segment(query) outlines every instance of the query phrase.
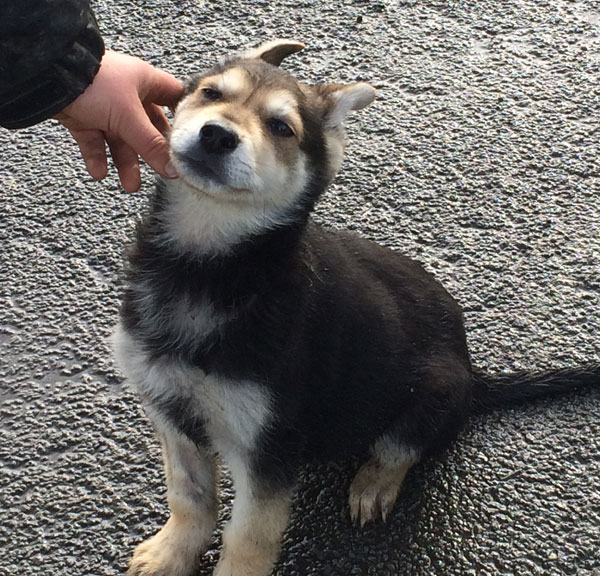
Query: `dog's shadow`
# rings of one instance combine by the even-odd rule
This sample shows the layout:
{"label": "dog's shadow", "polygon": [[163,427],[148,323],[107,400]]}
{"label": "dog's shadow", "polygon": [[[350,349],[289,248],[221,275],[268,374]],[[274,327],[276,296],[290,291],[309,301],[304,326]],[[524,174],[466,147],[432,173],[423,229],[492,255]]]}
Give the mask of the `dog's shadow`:
{"label": "dog's shadow", "polygon": [[341,576],[362,575],[393,576],[412,573],[416,566],[431,563],[426,551],[435,548],[436,527],[430,524],[439,520],[423,514],[424,510],[431,508],[429,498],[449,487],[439,486],[439,466],[443,467],[446,455],[413,468],[408,475],[393,511],[385,523],[381,521],[361,527],[352,524],[348,504],[348,488],[360,463],[350,462],[337,466],[310,466],[303,471],[294,504],[290,525],[287,531],[279,561],[274,572],[276,576],[302,575],[307,576]]}

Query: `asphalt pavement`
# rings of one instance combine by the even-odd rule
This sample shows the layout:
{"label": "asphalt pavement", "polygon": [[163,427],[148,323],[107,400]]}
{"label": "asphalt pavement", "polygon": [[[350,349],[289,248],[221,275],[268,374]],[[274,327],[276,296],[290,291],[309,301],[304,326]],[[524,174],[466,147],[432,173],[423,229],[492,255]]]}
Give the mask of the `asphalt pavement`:
{"label": "asphalt pavement", "polygon": [[[600,358],[600,8],[596,0],[435,0],[218,2],[101,0],[93,3],[108,46],[141,57],[181,77],[206,67],[223,55],[279,36],[302,40],[308,49],[286,61],[285,67],[310,82],[366,80],[378,88],[378,99],[348,122],[349,146],[342,171],[320,203],[315,217],[327,226],[346,227],[421,260],[464,306],[474,364],[492,371],[574,366]],[[117,316],[122,257],[152,187],[152,174],[145,169],[143,191],[131,196],[120,190],[114,171],[104,182],[92,182],[68,133],[51,121],[27,130],[0,133],[0,574],[31,576],[122,575],[134,545],[158,530],[168,516],[159,448],[134,396],[115,367],[107,339]],[[356,462],[304,470],[276,575],[281,576],[600,575],[600,391],[594,389],[473,419],[451,450],[413,469],[389,522],[358,529],[350,524],[346,494]],[[218,558],[220,529],[197,574],[207,576]],[[231,486],[225,476],[221,525],[230,512]]]}

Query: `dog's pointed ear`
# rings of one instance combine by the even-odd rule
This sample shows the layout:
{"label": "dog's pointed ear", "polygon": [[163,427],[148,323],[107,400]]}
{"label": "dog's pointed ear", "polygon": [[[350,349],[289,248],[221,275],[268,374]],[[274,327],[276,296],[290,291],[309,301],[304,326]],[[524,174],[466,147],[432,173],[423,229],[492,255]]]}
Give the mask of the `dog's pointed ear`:
{"label": "dog's pointed ear", "polygon": [[250,50],[243,55],[244,58],[255,59],[260,59],[274,66],[279,66],[283,60],[288,56],[304,49],[306,45],[297,41],[282,39],[277,39],[265,43],[255,48]]}
{"label": "dog's pointed ear", "polygon": [[376,91],[371,85],[362,82],[346,85],[340,84],[316,85],[311,87],[318,95],[325,99],[327,111],[325,119],[328,126],[333,127],[342,125],[350,111],[362,109],[367,106],[375,99]]}

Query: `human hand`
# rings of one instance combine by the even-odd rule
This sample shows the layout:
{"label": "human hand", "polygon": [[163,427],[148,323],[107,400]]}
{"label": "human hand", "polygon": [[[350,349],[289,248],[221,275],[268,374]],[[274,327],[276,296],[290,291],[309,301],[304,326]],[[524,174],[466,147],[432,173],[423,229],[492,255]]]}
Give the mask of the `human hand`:
{"label": "human hand", "polygon": [[164,135],[169,131],[170,126],[161,106],[174,107],[183,94],[183,84],[169,74],[154,68],[140,59],[107,50],[102,60],[100,68],[91,85],[74,101],[54,117],[67,127],[78,144],[90,175],[96,179],[103,179],[107,174],[107,143],[118,171],[122,187],[129,192],[136,192],[141,184],[139,155],[156,171],[167,178],[177,177],[169,161],[168,143]]}

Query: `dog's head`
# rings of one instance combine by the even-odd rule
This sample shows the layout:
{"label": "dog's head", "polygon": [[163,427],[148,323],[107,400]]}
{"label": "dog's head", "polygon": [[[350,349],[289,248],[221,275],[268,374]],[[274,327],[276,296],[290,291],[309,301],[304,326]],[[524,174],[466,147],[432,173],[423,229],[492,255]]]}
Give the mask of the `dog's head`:
{"label": "dog's head", "polygon": [[333,177],[341,165],[344,142],[343,123],[349,111],[362,108],[374,100],[375,90],[365,82],[348,85],[308,85],[300,82],[278,67],[284,57],[302,49],[304,44],[286,40],[277,40],[263,45],[241,56],[227,60],[205,73],[194,76],[189,80],[185,96],[177,108],[171,138],[171,157],[181,179],[189,187],[220,202],[233,203],[241,202],[278,209],[296,206],[310,209],[315,199]]}

